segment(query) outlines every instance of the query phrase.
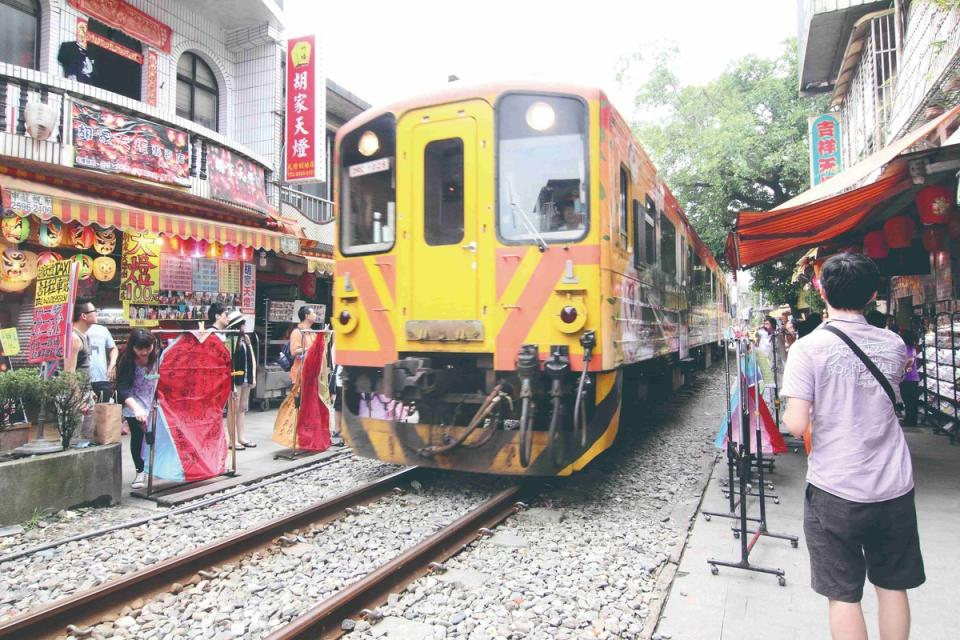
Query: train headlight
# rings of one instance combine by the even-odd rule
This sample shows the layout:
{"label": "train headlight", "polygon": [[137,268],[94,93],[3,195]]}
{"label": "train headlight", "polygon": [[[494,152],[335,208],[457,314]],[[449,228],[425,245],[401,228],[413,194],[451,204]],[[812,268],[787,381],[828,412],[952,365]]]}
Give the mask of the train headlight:
{"label": "train headlight", "polygon": [[550,129],[554,126],[556,119],[554,108],[546,102],[542,101],[533,102],[527,109],[526,114],[526,123],[533,129],[537,131],[545,131]]}
{"label": "train headlight", "polygon": [[554,327],[561,332],[569,334],[578,332],[585,326],[587,318],[587,310],[585,305],[582,300],[577,297],[572,296],[559,299],[554,309],[556,310],[553,319]]}
{"label": "train headlight", "polygon": [[358,323],[358,319],[349,309],[343,309],[337,316],[337,321],[335,324],[335,330],[344,334],[349,333],[356,329]]}
{"label": "train headlight", "polygon": [[358,145],[358,151],[363,155],[367,157],[371,156],[377,152],[380,148],[378,136],[373,131],[369,130],[361,135]]}

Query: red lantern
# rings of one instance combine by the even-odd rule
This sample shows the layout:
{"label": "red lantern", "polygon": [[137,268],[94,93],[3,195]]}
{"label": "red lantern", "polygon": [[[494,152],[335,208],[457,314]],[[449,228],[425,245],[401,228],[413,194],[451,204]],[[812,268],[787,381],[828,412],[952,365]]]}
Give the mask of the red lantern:
{"label": "red lantern", "polygon": [[884,232],[880,230],[868,232],[864,238],[864,251],[867,256],[873,259],[882,259],[888,257],[889,253],[888,247],[885,239]]}
{"label": "red lantern", "polygon": [[314,273],[306,272],[301,276],[299,288],[302,295],[307,298],[311,298],[315,297],[317,290],[317,278]]}
{"label": "red lantern", "polygon": [[186,239],[183,243],[186,255],[191,256],[197,256],[197,241],[191,238],[190,239]]}
{"label": "red lantern", "polygon": [[238,247],[241,260],[247,262],[252,261],[253,257],[253,251],[252,247],[245,246]]}
{"label": "red lantern", "polygon": [[207,240],[203,239],[197,241],[195,247],[196,251],[196,255],[201,256],[206,254],[210,244]]}
{"label": "red lantern", "polygon": [[945,229],[943,225],[932,225],[924,227],[921,231],[921,238],[923,246],[925,250],[932,253],[946,250],[945,243]]}
{"label": "red lantern", "polygon": [[896,216],[887,220],[883,226],[883,231],[888,248],[899,249],[908,248],[912,243],[916,225],[912,218],[905,216]]}
{"label": "red lantern", "polygon": [[929,185],[916,192],[915,202],[923,225],[944,224],[948,222],[948,216],[953,204],[953,191],[949,187],[941,185]]}
{"label": "red lantern", "polygon": [[173,235],[166,238],[166,244],[169,249],[170,253],[182,255],[183,245],[182,239],[179,236]]}
{"label": "red lantern", "polygon": [[222,255],[224,259],[233,260],[238,259],[238,254],[236,245],[231,244],[224,244]]}
{"label": "red lantern", "polygon": [[220,243],[215,241],[216,242],[209,243],[206,253],[207,257],[213,258],[220,257],[222,253],[222,247]]}

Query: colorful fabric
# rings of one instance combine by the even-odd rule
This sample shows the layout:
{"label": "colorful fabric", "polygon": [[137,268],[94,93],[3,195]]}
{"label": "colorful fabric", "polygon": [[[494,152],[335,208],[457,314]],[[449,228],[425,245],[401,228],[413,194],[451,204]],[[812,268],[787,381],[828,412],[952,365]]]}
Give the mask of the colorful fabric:
{"label": "colorful fabric", "polygon": [[298,378],[287,397],[281,405],[275,423],[273,441],[282,446],[294,449],[313,451],[324,451],[331,446],[330,425],[330,400],[326,380],[328,374],[327,353],[323,334],[314,334],[316,339],[312,340],[298,372]]}
{"label": "colorful fabric", "polygon": [[231,355],[220,339],[210,339],[211,333],[189,333],[171,342],[160,358],[157,403],[155,447],[153,465],[153,477],[179,481],[195,481],[207,479],[225,473],[227,443],[221,415],[231,389]]}
{"label": "colorful fabric", "polygon": [[[783,453],[787,451],[786,443],[780,433],[765,401],[761,395],[759,399],[759,411],[762,428],[761,435],[763,453],[771,455]],[[738,443],[742,441],[741,432],[741,418],[739,390],[739,385],[735,381],[731,388],[731,402],[729,412],[732,423],[733,442]],[[757,403],[756,386],[751,384],[748,391],[749,438],[751,442],[755,439]],[[719,449],[725,449],[727,441],[727,432],[726,415],[721,421],[715,445]],[[755,442],[751,448],[755,449]]]}

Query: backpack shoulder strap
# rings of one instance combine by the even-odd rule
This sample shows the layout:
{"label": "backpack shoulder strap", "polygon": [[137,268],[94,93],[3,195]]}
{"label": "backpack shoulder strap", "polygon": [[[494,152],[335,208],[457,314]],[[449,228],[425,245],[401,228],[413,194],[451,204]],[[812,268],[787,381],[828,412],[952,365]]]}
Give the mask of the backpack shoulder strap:
{"label": "backpack shoulder strap", "polygon": [[822,328],[832,333],[840,338],[853,352],[863,363],[880,384],[888,396],[892,404],[896,405],[896,397],[893,389],[888,379],[851,338],[838,328],[831,324],[826,324]]}

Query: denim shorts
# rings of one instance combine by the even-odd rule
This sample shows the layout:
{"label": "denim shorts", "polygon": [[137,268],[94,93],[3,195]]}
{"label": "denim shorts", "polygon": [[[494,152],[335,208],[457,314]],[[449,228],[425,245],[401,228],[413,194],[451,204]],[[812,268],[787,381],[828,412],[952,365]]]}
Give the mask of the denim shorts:
{"label": "denim shorts", "polygon": [[848,501],[808,483],[805,494],[804,529],[811,565],[811,586],[816,592],[832,600],[853,603],[861,601],[865,578],[878,587],[890,590],[904,590],[920,586],[926,580],[920,547],[913,490],[898,498],[876,503],[861,503]]}

